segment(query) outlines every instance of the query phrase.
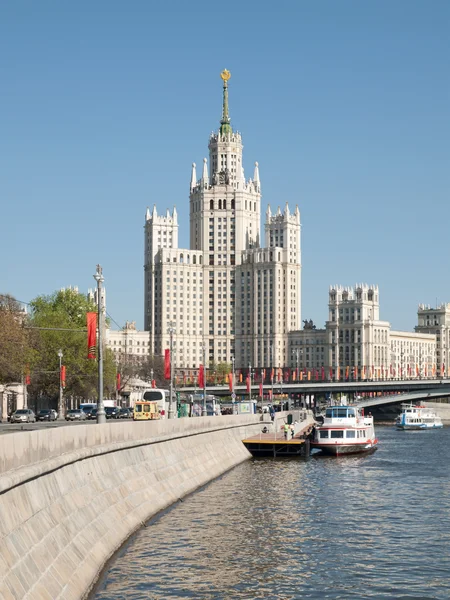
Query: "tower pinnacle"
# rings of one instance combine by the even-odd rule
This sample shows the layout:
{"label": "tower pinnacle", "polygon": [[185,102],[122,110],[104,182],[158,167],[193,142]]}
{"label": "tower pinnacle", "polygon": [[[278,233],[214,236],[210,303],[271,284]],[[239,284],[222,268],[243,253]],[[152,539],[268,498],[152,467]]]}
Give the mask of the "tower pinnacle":
{"label": "tower pinnacle", "polygon": [[223,135],[232,133],[231,121],[230,121],[228,105],[228,87],[227,83],[231,76],[231,74],[226,68],[221,72],[220,76],[223,81],[223,105],[220,132]]}

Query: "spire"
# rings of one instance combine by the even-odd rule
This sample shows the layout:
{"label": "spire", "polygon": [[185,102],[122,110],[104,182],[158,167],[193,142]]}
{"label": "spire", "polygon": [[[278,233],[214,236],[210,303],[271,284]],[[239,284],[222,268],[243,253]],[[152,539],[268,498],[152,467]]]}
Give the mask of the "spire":
{"label": "spire", "polygon": [[146,221],[150,220],[150,212],[148,207],[147,206],[145,219]]}
{"label": "spire", "polygon": [[172,218],[173,218],[173,221],[176,225],[177,223],[177,211],[175,206],[174,206]]}
{"label": "spire", "polygon": [[269,220],[270,220],[272,216],[271,207],[270,209],[270,204],[268,204],[266,212],[266,219]]}
{"label": "spire", "polygon": [[290,216],[290,212],[288,202],[286,202],[285,206],[284,215],[285,217],[289,217]]}
{"label": "spire", "polygon": [[196,164],[194,163],[192,163],[192,169],[190,187],[191,191],[193,190],[195,186],[197,181],[196,174]]}
{"label": "spire", "polygon": [[256,186],[259,190],[260,185],[259,170],[259,166],[258,162],[255,162],[255,164],[254,175],[253,180],[256,185]]}
{"label": "spire", "polygon": [[231,121],[230,121],[228,105],[228,88],[227,83],[231,76],[231,73],[226,69],[219,74],[223,81],[223,105],[220,132],[221,135],[230,134],[232,133]]}
{"label": "spire", "polygon": [[203,168],[202,181],[203,185],[208,185],[209,181],[207,164],[207,160],[205,157],[203,160]]}

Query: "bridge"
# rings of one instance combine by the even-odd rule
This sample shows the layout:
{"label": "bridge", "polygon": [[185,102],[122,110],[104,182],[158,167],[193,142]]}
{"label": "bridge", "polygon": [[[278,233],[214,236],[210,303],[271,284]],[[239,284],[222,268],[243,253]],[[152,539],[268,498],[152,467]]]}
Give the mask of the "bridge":
{"label": "bridge", "polygon": [[[399,392],[428,391],[441,390],[450,386],[450,378],[443,379],[429,379],[348,381],[303,381],[286,383],[282,382],[274,382],[273,386],[274,394],[312,394],[339,393],[376,392]],[[207,385],[206,393],[221,397],[230,396],[231,392],[228,385]],[[202,389],[191,386],[179,386],[176,391],[187,394],[202,394]],[[248,397],[247,385],[243,384],[235,385],[235,392],[238,397]],[[251,392],[253,396],[259,396],[259,384],[252,383]],[[263,389],[264,395],[267,396],[272,389],[272,385],[265,383]]]}

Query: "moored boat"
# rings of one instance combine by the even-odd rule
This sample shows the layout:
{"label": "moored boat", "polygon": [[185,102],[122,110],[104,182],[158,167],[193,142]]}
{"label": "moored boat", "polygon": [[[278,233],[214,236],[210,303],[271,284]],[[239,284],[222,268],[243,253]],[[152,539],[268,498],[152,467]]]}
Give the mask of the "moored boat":
{"label": "moored boat", "polygon": [[315,431],[314,439],[311,443],[312,448],[319,449],[326,453],[334,455],[352,454],[370,451],[376,448],[378,441],[375,434],[373,417],[369,413],[366,417],[363,410],[353,406],[334,406],[326,409],[323,424],[316,426]]}
{"label": "moored boat", "polygon": [[402,411],[396,420],[396,426],[398,429],[409,430],[414,430],[435,429],[442,428],[443,424],[441,419],[434,410],[425,406],[409,404],[401,404]]}

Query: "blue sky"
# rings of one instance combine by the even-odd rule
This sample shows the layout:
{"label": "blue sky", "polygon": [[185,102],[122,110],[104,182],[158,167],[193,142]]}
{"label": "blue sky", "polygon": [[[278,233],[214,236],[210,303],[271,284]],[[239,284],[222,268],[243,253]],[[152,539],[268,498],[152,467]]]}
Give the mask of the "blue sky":
{"label": "blue sky", "polygon": [[211,130],[217,129],[221,113],[221,69],[230,69],[230,109],[233,126],[243,132],[245,173],[250,177],[255,159],[259,162],[264,208],[299,204],[302,222],[303,282],[302,316],[322,325],[326,319],[329,284],[375,283],[380,286],[381,318],[390,321],[395,329],[413,329],[418,303],[450,302],[449,252],[450,206],[450,3],[445,0],[422,1],[282,0],[276,3],[250,0],[242,2],[131,1],[62,2],[6,0],[0,4],[0,77],[1,85],[0,184],[1,214],[0,293],[8,292],[24,302],[72,284],[84,291],[94,286],[95,264],[103,264],[108,312],[119,325],[130,319],[143,328],[143,227],[146,207],[155,204],[160,213],[176,205],[180,218],[180,247],[189,247],[188,200],[191,162],[202,163]]}

